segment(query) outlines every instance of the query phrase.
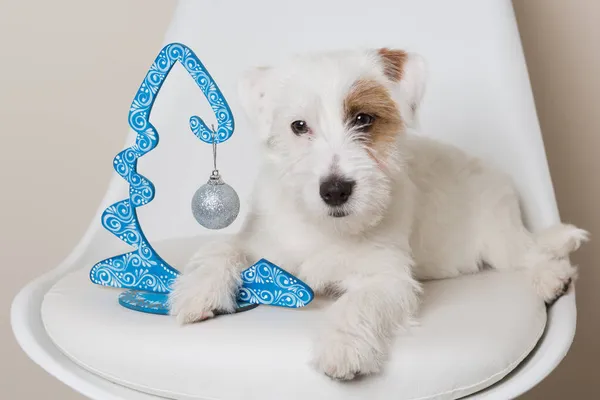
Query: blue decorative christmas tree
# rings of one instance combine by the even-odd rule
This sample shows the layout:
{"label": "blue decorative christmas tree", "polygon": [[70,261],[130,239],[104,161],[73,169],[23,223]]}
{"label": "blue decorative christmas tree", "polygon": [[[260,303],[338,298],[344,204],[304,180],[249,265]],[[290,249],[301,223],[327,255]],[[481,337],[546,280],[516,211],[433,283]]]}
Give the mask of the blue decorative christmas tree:
{"label": "blue decorative christmas tree", "polygon": [[[232,136],[234,128],[234,121],[231,111],[220,90],[202,63],[187,46],[177,43],[172,43],[163,48],[155,60],[142,83],[131,105],[129,113],[129,124],[137,133],[135,144],[119,153],[114,160],[114,168],[129,184],[129,198],[118,202],[108,207],[102,215],[102,223],[105,228],[123,241],[134,247],[133,251],[101,261],[91,268],[90,277],[93,282],[101,285],[162,293],[167,293],[178,272],[164,261],[151,246],[144,234],[135,209],[152,201],[155,191],[154,187],[148,179],[137,172],[137,163],[138,159],[155,148],[159,141],[158,132],[149,120],[153,104],[162,85],[175,63],[179,62],[191,76],[206,97],[217,119],[218,127],[216,132],[217,142],[224,142]],[[213,142],[213,133],[199,117],[194,116],[189,119],[192,132],[200,139],[208,143]]]}
{"label": "blue decorative christmas tree", "polygon": [[[114,159],[114,170],[129,183],[129,197],[110,206],[104,211],[101,222],[106,229],[134,248],[131,252],[106,259],[95,264],[90,271],[90,278],[95,284],[131,290],[122,293],[119,299],[122,305],[135,310],[160,314],[168,314],[167,295],[179,273],[161,258],[148,241],[139,222],[136,209],[153,200],[155,191],[151,181],[137,172],[137,160],[155,148],[159,141],[158,132],[149,120],[152,107],[161,87],[175,63],[179,62],[187,71],[204,94],[216,117],[218,126],[216,132],[210,130],[199,116],[192,116],[189,121],[192,132],[202,141],[211,144],[215,141],[220,143],[230,139],[234,130],[234,120],[230,108],[218,87],[202,63],[192,51],[183,44],[175,43],[166,46],[161,50],[144,79],[131,105],[129,113],[129,124],[137,133],[135,144],[119,153]],[[238,296],[238,309],[248,309],[251,304],[268,304],[289,307],[301,307],[309,303],[314,297],[312,290],[298,279],[263,258],[242,273],[242,283]]]}

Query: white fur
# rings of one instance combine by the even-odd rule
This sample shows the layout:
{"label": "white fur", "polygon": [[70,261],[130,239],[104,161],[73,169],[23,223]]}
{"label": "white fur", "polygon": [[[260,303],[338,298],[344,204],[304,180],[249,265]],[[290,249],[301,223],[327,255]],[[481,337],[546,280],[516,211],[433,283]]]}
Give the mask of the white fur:
{"label": "white fur", "polygon": [[[544,301],[550,302],[562,294],[577,272],[566,257],[588,238],[586,232],[569,225],[559,225],[534,235],[523,226],[516,193],[509,178],[456,148],[409,134],[416,125],[418,105],[423,94],[426,74],[423,59],[410,54],[401,82],[393,82],[385,76],[381,60],[375,51],[352,51],[296,57],[280,67],[255,69],[246,75],[240,85],[241,100],[264,145],[265,159],[254,193],[251,211],[241,232],[230,242],[207,246],[200,250],[175,285],[171,296],[172,312],[184,324],[212,317],[215,310],[232,312],[240,271],[263,256],[304,280],[318,293],[339,293],[339,297],[331,309],[314,348],[314,366],[333,378],[346,379],[379,371],[396,330],[408,326],[418,305],[419,280],[445,278],[477,272],[484,264],[499,270],[521,268],[529,270],[533,286]],[[381,154],[358,141],[342,120],[343,98],[358,78],[375,80],[389,88],[406,125],[406,131]],[[319,196],[319,182],[333,171],[356,181],[355,190],[343,209],[350,214],[341,218],[330,217],[328,207]],[[290,123],[297,119],[306,120],[313,134],[298,137],[290,129]],[[367,150],[375,153],[376,163]]]}

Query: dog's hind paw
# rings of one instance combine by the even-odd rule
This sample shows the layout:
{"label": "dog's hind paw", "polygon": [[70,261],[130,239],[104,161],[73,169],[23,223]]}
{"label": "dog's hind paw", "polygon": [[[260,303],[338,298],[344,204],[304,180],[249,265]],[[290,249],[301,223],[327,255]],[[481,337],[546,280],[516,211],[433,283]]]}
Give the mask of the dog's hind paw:
{"label": "dog's hind paw", "polygon": [[570,264],[569,260],[565,259],[557,259],[553,260],[549,260],[542,265],[540,265],[532,271],[532,280],[536,291],[545,302],[550,305],[567,292],[570,285],[577,277],[577,267]]}
{"label": "dog's hind paw", "polygon": [[545,252],[549,253],[555,258],[562,258],[566,257],[572,252],[576,251],[581,245],[589,240],[589,232],[569,224],[560,224],[549,228],[539,233],[537,237],[537,242]]}

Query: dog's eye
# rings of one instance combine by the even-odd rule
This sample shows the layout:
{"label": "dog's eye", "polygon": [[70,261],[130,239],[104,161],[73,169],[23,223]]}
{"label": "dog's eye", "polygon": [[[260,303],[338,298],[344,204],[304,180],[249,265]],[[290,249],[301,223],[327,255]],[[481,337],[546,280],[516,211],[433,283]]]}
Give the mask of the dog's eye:
{"label": "dog's eye", "polygon": [[292,131],[297,135],[301,135],[307,133],[309,130],[309,128],[306,122],[306,121],[301,120],[297,120],[293,122],[292,121],[291,127]]}
{"label": "dog's eye", "polygon": [[353,121],[353,126],[357,128],[360,128],[365,129],[372,125],[375,119],[375,117],[371,115],[363,113],[358,113],[355,117]]}

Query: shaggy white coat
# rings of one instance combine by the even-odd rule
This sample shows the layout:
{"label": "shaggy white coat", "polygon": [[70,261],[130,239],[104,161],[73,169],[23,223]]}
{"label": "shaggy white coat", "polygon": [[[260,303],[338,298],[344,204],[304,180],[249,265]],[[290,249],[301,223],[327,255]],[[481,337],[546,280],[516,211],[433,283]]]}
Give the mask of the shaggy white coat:
{"label": "shaggy white coat", "polygon": [[[380,370],[395,332],[408,325],[419,304],[420,280],[452,277],[477,271],[485,265],[500,271],[518,268],[527,270],[533,286],[543,301],[551,302],[563,293],[577,272],[566,257],[587,238],[587,233],[570,225],[557,225],[535,234],[527,231],[522,222],[517,195],[509,177],[456,148],[411,134],[416,127],[416,113],[423,94],[426,74],[423,60],[415,54],[408,54],[400,81],[392,81],[384,72],[384,62],[377,51],[350,51],[297,57],[275,68],[258,68],[247,73],[240,83],[240,95],[245,109],[264,145],[265,157],[253,195],[252,207],[243,230],[233,239],[204,246],[191,261],[175,284],[171,297],[172,313],[182,323],[190,323],[212,317],[214,310],[233,311],[241,271],[264,256],[306,282],[318,293],[335,294],[337,298],[315,341],[313,359],[317,369],[334,378],[351,379],[357,375],[374,373]],[[376,80],[390,91],[404,122],[404,128],[386,150],[376,154],[343,121],[343,102],[350,88],[359,79]],[[357,182],[344,211],[349,215],[339,218],[333,217],[318,193],[320,182],[333,171]],[[311,130],[310,135],[296,136],[289,127],[293,120],[306,120]]]}

